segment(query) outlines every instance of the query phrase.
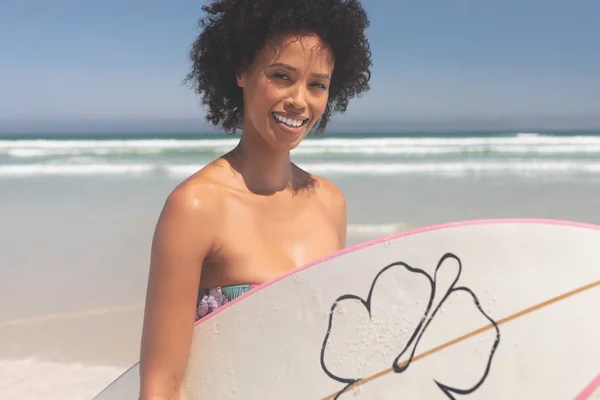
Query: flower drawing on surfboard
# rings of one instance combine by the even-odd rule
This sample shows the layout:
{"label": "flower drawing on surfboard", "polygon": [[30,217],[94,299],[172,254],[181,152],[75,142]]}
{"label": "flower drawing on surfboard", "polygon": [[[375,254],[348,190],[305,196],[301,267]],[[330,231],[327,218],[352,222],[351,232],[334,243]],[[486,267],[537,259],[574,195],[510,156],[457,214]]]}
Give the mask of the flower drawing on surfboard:
{"label": "flower drawing on surfboard", "polygon": [[475,293],[469,288],[458,284],[462,271],[461,259],[448,252],[439,261],[432,275],[399,261],[386,266],[376,275],[365,299],[353,294],[341,295],[330,308],[328,327],[321,350],[321,367],[331,379],[343,384],[339,391],[326,399],[336,399],[355,390],[380,392],[392,390],[406,398],[455,399],[455,395],[467,395],[477,390],[484,382],[489,374],[493,357],[500,340],[500,333],[497,323],[485,313]]}

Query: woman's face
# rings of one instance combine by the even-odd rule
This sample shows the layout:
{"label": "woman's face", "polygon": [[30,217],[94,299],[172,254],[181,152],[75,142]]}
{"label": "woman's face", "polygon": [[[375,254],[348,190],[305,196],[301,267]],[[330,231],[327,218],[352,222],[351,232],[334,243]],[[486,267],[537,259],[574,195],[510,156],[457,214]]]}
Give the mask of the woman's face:
{"label": "woman's face", "polygon": [[237,75],[238,86],[243,87],[244,107],[244,132],[251,131],[259,135],[272,147],[278,150],[290,150],[296,147],[312,128],[322,115],[327,105],[330,83],[334,65],[334,57],[328,46],[315,35],[300,35],[274,39],[266,44],[249,67]]}

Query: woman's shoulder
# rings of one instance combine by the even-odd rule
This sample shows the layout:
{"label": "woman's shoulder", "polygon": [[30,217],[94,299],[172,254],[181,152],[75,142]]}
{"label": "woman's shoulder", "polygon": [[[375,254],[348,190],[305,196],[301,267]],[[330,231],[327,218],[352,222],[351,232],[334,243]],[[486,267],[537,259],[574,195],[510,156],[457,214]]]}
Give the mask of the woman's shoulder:
{"label": "woman's shoulder", "polygon": [[341,191],[333,181],[329,179],[320,176],[312,175],[312,177],[316,183],[315,187],[319,197],[328,207],[337,208],[345,208],[346,204],[345,197]]}
{"label": "woman's shoulder", "polygon": [[301,182],[298,186],[311,189],[309,190],[314,193],[317,200],[322,203],[327,207],[337,209],[346,207],[346,202],[345,197],[341,191],[333,181],[324,177],[313,174],[305,170],[294,164],[298,178],[297,180]]}
{"label": "woman's shoulder", "polygon": [[195,174],[180,183],[168,194],[161,211],[156,225],[152,243],[152,253],[153,265],[157,265],[162,269],[177,271],[196,265],[197,261],[209,258],[213,255],[217,246],[218,233],[221,225],[219,217],[223,207],[218,190],[214,190],[217,184],[199,174]]}
{"label": "woman's shoulder", "polygon": [[310,177],[307,179],[312,182],[310,186],[315,199],[324,213],[330,217],[341,233],[345,242],[345,236],[347,219],[346,200],[343,193],[333,181],[327,178],[309,173],[300,169],[305,174]]}
{"label": "woman's shoulder", "polygon": [[166,199],[164,209],[171,210],[177,214],[207,218],[218,214],[223,204],[222,200],[224,183],[215,176],[215,165],[209,164],[181,182],[170,192]]}

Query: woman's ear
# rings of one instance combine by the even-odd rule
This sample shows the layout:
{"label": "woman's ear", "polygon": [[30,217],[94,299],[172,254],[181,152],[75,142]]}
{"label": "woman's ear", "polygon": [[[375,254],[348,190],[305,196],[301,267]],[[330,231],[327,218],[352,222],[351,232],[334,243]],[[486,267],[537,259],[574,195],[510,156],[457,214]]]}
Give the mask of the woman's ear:
{"label": "woman's ear", "polygon": [[243,88],[245,83],[245,74],[242,70],[236,72],[236,79],[238,87]]}

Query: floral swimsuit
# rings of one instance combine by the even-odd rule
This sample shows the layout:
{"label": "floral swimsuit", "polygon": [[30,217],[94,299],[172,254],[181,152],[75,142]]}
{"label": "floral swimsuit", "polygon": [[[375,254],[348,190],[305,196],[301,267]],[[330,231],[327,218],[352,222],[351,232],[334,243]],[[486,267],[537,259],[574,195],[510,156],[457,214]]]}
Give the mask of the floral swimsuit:
{"label": "floral swimsuit", "polygon": [[253,289],[255,285],[231,285],[229,286],[224,286],[208,289],[200,289],[196,309],[196,321],[202,318],[216,310],[230,301]]}

